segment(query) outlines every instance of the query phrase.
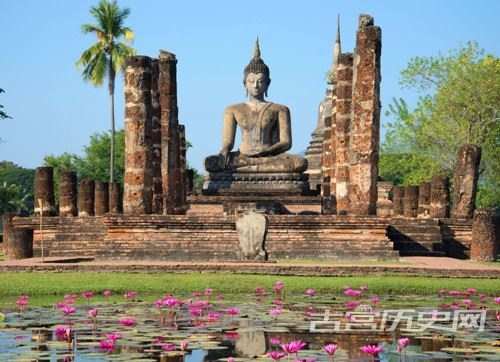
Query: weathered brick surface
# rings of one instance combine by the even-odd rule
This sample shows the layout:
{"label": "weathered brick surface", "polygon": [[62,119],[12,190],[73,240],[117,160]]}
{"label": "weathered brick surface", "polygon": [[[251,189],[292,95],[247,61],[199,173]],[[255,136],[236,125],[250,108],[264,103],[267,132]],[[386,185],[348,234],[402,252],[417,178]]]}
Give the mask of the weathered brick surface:
{"label": "weathered brick surface", "polygon": [[153,180],[151,143],[152,113],[151,90],[151,58],[144,56],[128,57],[125,72],[125,166],[123,207],[126,214],[149,214],[152,210],[152,201],[153,195],[152,184]]}
{"label": "weathered brick surface", "polygon": [[429,217],[430,215],[430,209],[431,187],[431,183],[429,182],[425,182],[419,186],[418,195],[418,217]]}
{"label": "weathered brick surface", "polygon": [[441,227],[439,220],[433,219],[425,219],[393,217],[390,222],[390,226],[388,230],[388,236],[394,242],[395,248],[399,251],[400,255],[407,256],[445,256],[445,246],[443,242]]}
{"label": "weathered brick surface", "polygon": [[[54,195],[53,168],[51,167],[38,167],[35,172],[34,189],[34,205],[35,203],[34,211],[36,215],[40,214],[41,210],[44,216],[52,216],[56,214]],[[43,210],[40,209],[40,200],[42,203]]]}
{"label": "weathered brick surface", "polygon": [[454,218],[472,218],[475,206],[475,200],[477,189],[477,183],[479,175],[479,168],[481,157],[481,148],[478,146],[470,144],[465,144],[458,151],[456,167],[454,172],[453,187],[453,207],[451,211],[451,216]]}
{"label": "weathered brick surface", "polygon": [[187,162],[186,155],[187,157],[186,150],[187,152],[186,143],[186,134],[184,125],[179,125],[178,129],[180,141],[180,175],[177,186],[178,190],[179,203],[182,205],[186,205],[187,199],[187,179],[186,172]]}
{"label": "weathered brick surface", "polygon": [[440,219],[441,230],[443,237],[443,241],[445,245],[445,249],[448,256],[458,258],[465,259],[470,257],[470,248],[472,241],[472,220],[443,218],[445,219]]}
{"label": "weathered brick surface", "polygon": [[336,74],[337,81],[336,94],[335,132],[332,136],[335,144],[335,173],[336,177],[335,192],[337,213],[340,215],[349,213],[350,208],[349,195],[350,173],[349,156],[350,138],[352,95],[353,67],[353,55],[350,53],[345,53],[340,56]]}
{"label": "weathered brick surface", "polygon": [[354,57],[353,89],[352,102],[352,118],[350,150],[349,190],[350,208],[351,213],[357,215],[371,215],[376,213],[378,166],[378,161],[380,130],[380,81],[381,31],[380,27],[374,25],[372,16],[367,15],[360,15],[359,26],[356,39],[356,49]]}
{"label": "weathered brick surface", "polygon": [[447,177],[438,175],[432,178],[431,185],[430,212],[430,216],[434,218],[449,218],[449,181]]}
{"label": "weathered brick surface", "polygon": [[95,185],[93,180],[89,179],[83,179],[79,181],[78,194],[78,216],[94,216]]}
{"label": "weathered brick surface", "polygon": [[477,209],[474,213],[472,228],[472,240],[470,250],[470,256],[472,260],[479,261],[493,261],[496,259],[499,249],[499,241],[496,237],[496,229],[500,226],[495,224],[495,209]]}
{"label": "weathered brick surface", "polygon": [[394,216],[398,216],[403,215],[403,211],[404,211],[403,207],[403,203],[404,195],[405,190],[403,186],[394,186],[393,191],[393,214]]}
{"label": "weathered brick surface", "polygon": [[3,235],[3,243],[2,241],[3,251],[8,261],[11,260],[29,258],[33,256],[33,231],[28,229],[19,229],[14,227],[13,222],[13,218],[15,217],[15,213],[6,213],[2,215]]}
{"label": "weathered brick surface", "polygon": [[393,183],[386,181],[379,181],[377,184],[378,193],[377,191],[378,198],[377,201],[377,216],[382,217],[388,217],[392,216],[393,212],[393,203],[391,199],[390,200],[390,195],[393,189]]}
{"label": "weathered brick surface", "polygon": [[163,204],[165,214],[181,214],[186,212],[186,205],[182,203],[182,191],[178,186],[185,180],[181,180],[180,139],[178,118],[176,66],[177,60],[174,54],[161,50],[159,58],[159,84],[160,98],[161,120],[161,145],[162,153],[161,157],[162,171],[162,181],[164,201]]}
{"label": "weathered brick surface", "polygon": [[77,205],[77,176],[76,172],[68,171],[61,171],[59,178],[59,216],[77,216],[78,212]]}
{"label": "weathered brick surface", "polygon": [[152,212],[156,214],[163,214],[163,192],[162,185],[161,162],[161,112],[159,95],[159,86],[158,82],[159,78],[159,65],[157,59],[152,59],[151,97],[152,107],[151,121],[152,125],[151,134],[151,145],[152,159],[151,164],[152,168],[153,188]]}
{"label": "weathered brick surface", "polygon": [[95,209],[94,215],[99,216],[104,215],[109,212],[109,183],[100,181],[95,181],[95,200],[94,211]]}
{"label": "weathered brick surface", "polygon": [[403,215],[406,217],[416,217],[418,210],[418,192],[419,190],[418,186],[408,186],[404,188],[403,207]]}
{"label": "weathered brick surface", "polygon": [[109,185],[110,190],[109,191],[109,207],[110,213],[116,214],[124,212],[123,211],[123,198],[121,186],[119,183],[115,182]]}

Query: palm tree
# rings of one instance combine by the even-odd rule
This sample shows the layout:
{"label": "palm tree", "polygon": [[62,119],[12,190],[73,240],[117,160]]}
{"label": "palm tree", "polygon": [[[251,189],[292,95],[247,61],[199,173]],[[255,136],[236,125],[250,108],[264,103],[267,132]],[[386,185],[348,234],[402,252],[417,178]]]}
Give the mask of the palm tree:
{"label": "palm tree", "polygon": [[[91,7],[90,12],[98,24],[86,24],[82,25],[82,30],[84,34],[93,33],[97,36],[97,42],[83,52],[76,64],[81,69],[84,80],[89,82],[96,86],[102,85],[105,77],[107,76],[111,107],[111,134],[110,157],[110,183],[114,182],[115,135],[114,94],[116,73],[122,69],[126,58],[131,55],[135,55],[135,50],[126,44],[132,41],[134,36],[133,31],[128,27],[124,26],[124,22],[130,13],[130,9],[126,8],[121,9],[117,4],[116,0],[100,0],[99,5]],[[126,42],[121,42],[122,38]]]}

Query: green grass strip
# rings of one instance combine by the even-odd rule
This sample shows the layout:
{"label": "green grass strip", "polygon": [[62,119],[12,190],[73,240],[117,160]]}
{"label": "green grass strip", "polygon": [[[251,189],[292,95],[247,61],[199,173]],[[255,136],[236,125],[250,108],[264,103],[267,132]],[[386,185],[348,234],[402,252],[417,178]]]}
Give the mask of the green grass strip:
{"label": "green grass strip", "polygon": [[197,273],[175,274],[171,273],[159,274],[135,273],[99,273],[95,272],[75,273],[53,273],[27,272],[13,273],[7,272],[0,274],[0,296],[13,296],[23,294],[27,294],[31,296],[54,295],[59,295],[72,292],[81,292],[87,290],[98,292],[108,289],[117,293],[132,290],[142,293],[154,294],[167,292],[177,294],[201,290],[208,287],[213,288],[215,292],[229,294],[253,293],[257,286],[269,288],[278,280],[285,282],[287,293],[303,293],[306,288],[313,288],[320,292],[332,293],[340,291],[346,286],[357,287],[364,285],[369,287],[370,293],[379,294],[407,294],[428,295],[433,294],[443,288],[461,290],[468,288],[476,288],[479,292],[494,295],[500,292],[500,279],[447,278],[411,277],[397,276],[335,277],[266,276],[262,275],[246,275],[226,273]]}

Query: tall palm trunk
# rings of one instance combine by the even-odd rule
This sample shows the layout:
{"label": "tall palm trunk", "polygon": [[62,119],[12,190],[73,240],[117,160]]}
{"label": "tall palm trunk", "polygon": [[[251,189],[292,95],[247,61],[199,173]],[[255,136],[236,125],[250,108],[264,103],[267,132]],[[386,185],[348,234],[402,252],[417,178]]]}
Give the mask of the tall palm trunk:
{"label": "tall palm trunk", "polygon": [[108,67],[109,66],[108,72],[109,78],[109,90],[111,109],[111,129],[110,152],[110,179],[109,177],[110,186],[114,181],[114,172],[115,150],[115,123],[114,100],[114,93],[115,73],[112,61],[112,57],[110,55]]}

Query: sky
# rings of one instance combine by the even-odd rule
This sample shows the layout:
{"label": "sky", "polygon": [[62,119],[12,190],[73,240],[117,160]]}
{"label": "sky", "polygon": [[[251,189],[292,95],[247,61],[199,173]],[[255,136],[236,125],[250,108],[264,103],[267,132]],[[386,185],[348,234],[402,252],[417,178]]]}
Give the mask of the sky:
{"label": "sky", "polygon": [[[414,104],[418,96],[414,91],[402,89],[399,84],[400,74],[412,57],[444,54],[473,40],[490,53],[500,56],[498,21],[500,1],[440,0],[397,1],[367,0],[210,1],[118,0],[119,6],[130,8],[131,14],[125,23],[135,31],[134,47],[140,55],[157,56],[161,48],[175,53],[178,60],[178,98],[180,122],[186,125],[187,138],[194,145],[188,152],[188,163],[203,172],[203,161],[206,156],[217,153],[221,146],[222,114],[227,105],[245,100],[245,93],[242,82],[243,69],[251,57],[256,37],[260,39],[262,58],[270,68],[272,81],[268,100],[286,105],[291,109],[293,142],[292,153],[300,153],[306,149],[317,120],[317,108],[325,93],[327,72],[331,64],[338,14],[341,18],[342,52],[353,51],[358,17],[364,13],[372,15],[382,30],[382,74],[381,93],[383,126],[389,119],[383,114],[394,97],[402,97]],[[81,53],[95,41],[94,36],[81,34],[81,24],[94,22],[88,11],[98,0],[0,0],[0,45],[0,87],[7,92],[0,95],[0,102],[12,119],[0,121],[0,160],[8,160],[29,168],[41,166],[46,155],[67,152],[81,155],[92,134],[110,130],[109,101],[106,86],[98,88],[84,82],[75,64]],[[123,78],[118,76],[116,93],[116,119],[118,128],[123,128]]]}

